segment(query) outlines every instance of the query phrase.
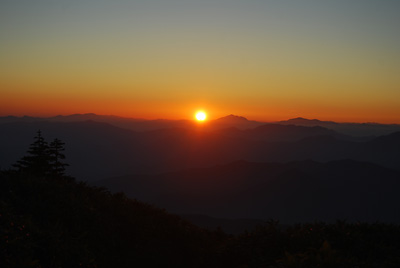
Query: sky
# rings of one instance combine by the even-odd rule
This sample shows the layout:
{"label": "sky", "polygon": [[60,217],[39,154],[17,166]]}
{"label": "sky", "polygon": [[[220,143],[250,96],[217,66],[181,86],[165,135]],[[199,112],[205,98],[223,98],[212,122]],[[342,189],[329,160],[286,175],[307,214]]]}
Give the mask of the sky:
{"label": "sky", "polygon": [[0,116],[11,115],[51,116],[60,114],[87,113],[108,114],[140,118],[191,119],[196,110],[205,110],[211,119],[234,113],[255,120],[270,121],[301,117],[348,122],[400,123],[400,35],[398,29],[400,22],[400,1],[396,0],[139,0],[34,0],[0,0]]}

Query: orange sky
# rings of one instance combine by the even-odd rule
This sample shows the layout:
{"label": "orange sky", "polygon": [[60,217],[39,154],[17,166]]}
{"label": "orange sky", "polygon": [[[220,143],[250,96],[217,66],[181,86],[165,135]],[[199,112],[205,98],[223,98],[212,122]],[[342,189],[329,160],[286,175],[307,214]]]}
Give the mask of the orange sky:
{"label": "orange sky", "polygon": [[0,35],[5,37],[0,46],[0,116],[11,115],[51,116],[61,114],[87,113],[108,114],[139,118],[192,119],[195,111],[201,109],[207,111],[210,119],[232,114],[241,115],[253,120],[272,121],[301,117],[344,122],[367,122],[400,123],[400,39],[398,32],[400,5],[397,1],[356,0],[352,3],[340,0],[329,3],[311,0],[297,1],[257,1],[223,0],[187,1],[179,0],[129,1],[117,0],[112,3],[91,0],[49,4],[46,0],[29,1],[24,0],[0,3]]}

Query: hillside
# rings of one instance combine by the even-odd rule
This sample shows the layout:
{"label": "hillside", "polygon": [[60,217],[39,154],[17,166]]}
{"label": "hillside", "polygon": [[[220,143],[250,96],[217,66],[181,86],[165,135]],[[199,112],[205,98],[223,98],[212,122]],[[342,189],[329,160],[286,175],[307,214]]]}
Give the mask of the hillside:
{"label": "hillside", "polygon": [[400,215],[398,207],[400,200],[398,193],[400,186],[400,172],[365,162],[358,162],[350,160],[343,160],[324,163],[309,161],[302,161],[283,164],[279,163],[257,163],[242,161],[234,162],[209,168],[198,168],[166,173],[155,175],[136,175],[117,177],[97,182],[97,185],[105,186],[113,191],[123,191],[129,196],[152,203],[165,208],[169,211],[182,214],[202,214],[215,217],[232,218],[255,218],[267,220],[273,218],[283,223],[310,222],[316,220],[332,222],[338,219],[353,221],[362,221],[373,222],[378,221],[400,223]]}
{"label": "hillside", "polygon": [[153,206],[127,197],[122,194],[110,194],[106,189],[89,187],[85,184],[63,179],[50,177],[34,177],[30,175],[2,171],[0,177],[0,266],[9,268],[30,267],[158,267],[224,267],[229,268],[256,267],[397,267],[400,263],[400,248],[398,242],[400,238],[400,229],[399,225],[337,222],[333,224],[317,223],[288,226],[284,227],[273,221],[266,222],[251,231],[235,236],[229,236],[220,231],[212,233],[199,228],[178,217]]}
{"label": "hillside", "polygon": [[143,267],[213,267],[213,252],[218,244],[218,237],[156,207],[126,197],[122,194],[111,194],[105,189],[90,187],[81,183],[49,177],[45,178],[35,177],[25,174],[1,172],[0,177],[0,249],[0,267],[133,267],[139,265]]}

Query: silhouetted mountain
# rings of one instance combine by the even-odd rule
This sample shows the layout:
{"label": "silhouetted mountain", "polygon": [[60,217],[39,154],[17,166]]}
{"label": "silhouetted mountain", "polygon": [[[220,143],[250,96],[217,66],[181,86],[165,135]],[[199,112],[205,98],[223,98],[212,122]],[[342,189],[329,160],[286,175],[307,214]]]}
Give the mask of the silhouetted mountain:
{"label": "silhouetted mountain", "polygon": [[308,137],[327,136],[331,136],[339,139],[346,140],[353,140],[357,142],[358,138],[353,137],[341,134],[329,129],[317,126],[312,127],[308,127],[292,125],[266,124],[259,126],[252,129],[247,129],[240,131],[236,128],[229,128],[221,130],[220,132],[227,136],[245,138],[245,139],[265,141],[273,142],[274,141],[295,141],[303,139]]}
{"label": "silhouetted mountain", "polygon": [[30,122],[43,121],[47,120],[45,118],[41,118],[26,116],[19,117],[15,116],[3,116],[5,117],[0,117],[0,124],[3,123],[20,122]]}
{"label": "silhouetted mountain", "polygon": [[216,119],[209,122],[208,123],[208,127],[215,130],[216,129],[222,129],[234,127],[234,128],[243,129],[248,129],[253,128],[259,126],[263,124],[262,122],[252,121],[249,120],[244,117],[231,114],[227,116]]}
{"label": "silhouetted mountain", "polygon": [[84,114],[79,114],[65,115],[67,116],[59,115],[54,117],[50,117],[46,119],[50,121],[71,122],[78,122],[91,120],[94,121],[110,123],[113,122],[119,122],[123,121],[128,122],[138,122],[145,121],[145,119],[127,118],[117,116],[109,115],[99,115],[92,113],[88,113]]}
{"label": "silhouetted mountain", "polygon": [[286,121],[280,121],[280,123],[284,123],[292,125],[297,125],[312,126],[316,126],[324,124],[337,124],[336,122],[330,121],[323,121],[316,119],[308,119],[300,117],[295,118],[289,119]]}
{"label": "silhouetted mountain", "polygon": [[370,163],[346,160],[324,163],[309,161],[294,162],[285,164],[271,163],[255,163],[240,161],[225,165],[210,168],[192,169],[156,175],[140,176],[134,175],[113,178],[97,182],[98,185],[106,187],[113,191],[124,191],[128,196],[149,202],[165,208],[169,211],[181,214],[201,214],[226,218],[242,218],[277,219],[284,223],[289,223],[319,220],[332,221],[339,219],[354,221],[379,221],[400,223],[400,197],[398,193],[400,189],[400,172],[384,168]]}
{"label": "silhouetted mountain", "polygon": [[331,121],[322,121],[315,119],[307,119],[299,117],[283,121],[278,122],[278,124],[290,125],[305,126],[319,126],[331,129],[344,134],[352,136],[358,136],[362,137],[375,136],[386,135],[391,133],[400,131],[400,124],[388,124],[366,123],[339,123]]}
{"label": "silhouetted mountain", "polygon": [[[66,144],[66,161],[71,165],[68,169],[69,174],[84,180],[97,176],[101,177],[124,173],[133,170],[141,168],[138,153],[143,151],[139,142],[138,134],[130,130],[119,128],[109,124],[91,121],[81,122],[45,122],[17,123],[1,124],[0,141],[0,163],[2,168],[9,167],[19,159],[25,152],[32,140],[33,135],[38,129],[42,130],[44,137],[50,140],[57,138],[63,140]],[[136,158],[136,162],[131,160]]]}
{"label": "silhouetted mountain", "polygon": [[382,165],[389,166],[393,167],[400,170],[400,167],[398,159],[400,159],[400,132],[396,132],[391,134],[379,137],[367,143],[369,145],[364,147],[360,148],[359,152],[353,157],[359,159],[366,161],[370,161],[372,158],[374,162]]}
{"label": "silhouetted mountain", "polygon": [[219,118],[213,121],[219,122],[230,123],[244,123],[251,122],[246,118],[244,117],[231,114],[230,115],[223,117]]}
{"label": "silhouetted mountain", "polygon": [[[330,129],[342,134],[359,137],[364,137],[364,140],[368,140],[373,136],[387,135],[393,132],[400,131],[400,125],[396,124],[359,123],[338,123],[330,121],[322,121],[315,119],[296,118],[274,123],[267,123],[248,120],[242,116],[230,115],[213,120],[209,120],[201,125],[201,129],[205,129],[209,131],[229,128],[250,129],[266,124],[306,126],[310,127],[314,126],[318,126]],[[4,123],[19,122],[41,122],[45,121],[52,122],[83,122],[89,120],[106,123],[119,127],[137,131],[148,131],[169,128],[184,128],[195,129],[199,128],[199,124],[191,120],[167,120],[163,119],[151,120],[132,118],[128,118],[109,115],[98,115],[91,113],[86,114],[76,114],[64,116],[47,117],[47,118],[25,116],[21,117],[10,116],[0,117],[0,124]]]}
{"label": "silhouetted mountain", "polygon": [[66,143],[66,162],[71,165],[68,169],[69,174],[82,180],[90,180],[110,177],[123,174],[164,172],[194,167],[207,167],[219,164],[224,164],[241,159],[250,161],[273,162],[284,162],[311,159],[317,161],[328,161],[344,159],[351,159],[376,163],[387,167],[400,168],[399,146],[400,138],[396,133],[365,142],[354,142],[346,136],[338,134],[333,131],[319,127],[284,126],[278,125],[264,125],[254,129],[242,130],[235,128],[213,131],[202,128],[167,128],[144,132],[137,132],[117,127],[110,124],[92,121],[76,122],[43,122],[17,122],[0,124],[0,167],[5,168],[11,167],[25,152],[32,140],[34,134],[39,128],[45,137],[50,140],[58,138]]}
{"label": "silhouetted mountain", "polygon": [[[381,224],[317,223],[282,227],[269,219],[277,219],[283,223],[306,222],[321,220],[332,222],[337,220],[400,223],[399,203],[400,175],[400,131],[374,138],[360,139],[347,136],[326,127],[276,124],[266,124],[240,129],[238,125],[247,126],[249,120],[231,115],[206,125],[187,121],[121,119],[121,126],[143,124],[141,131],[116,126],[119,119],[109,116],[110,122],[97,122],[108,117],[87,114],[62,117],[55,120],[11,117],[0,118],[0,169],[8,168],[24,155],[39,128],[46,140],[61,139],[65,144],[65,162],[71,165],[66,172],[83,180],[93,181],[110,177],[95,184],[109,187],[113,191],[124,191],[130,196],[162,207],[204,227],[214,229],[220,226],[228,232],[238,233],[244,230],[250,231],[239,236],[227,236],[219,230],[213,233],[202,230],[179,218],[147,204],[128,199],[122,194],[115,194],[61,177],[37,177],[19,172],[0,172],[0,249],[0,266],[28,267],[47,266],[126,267],[282,267],[295,263],[303,267],[327,266],[332,267],[363,267],[373,263],[378,267],[397,267],[400,262],[398,240],[400,234],[398,226]],[[116,177],[122,174],[139,174]]]}

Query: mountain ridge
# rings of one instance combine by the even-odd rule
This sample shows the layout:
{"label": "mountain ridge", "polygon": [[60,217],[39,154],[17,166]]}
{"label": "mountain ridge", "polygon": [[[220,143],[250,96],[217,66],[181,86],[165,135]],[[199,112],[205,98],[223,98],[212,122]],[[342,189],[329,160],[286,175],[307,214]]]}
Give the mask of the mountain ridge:
{"label": "mountain ridge", "polygon": [[[138,198],[146,202],[153,203],[175,213],[182,214],[199,214],[214,217],[233,218],[278,219],[284,224],[297,222],[318,220],[327,222],[342,219],[352,221],[379,221],[400,223],[400,213],[395,213],[400,197],[396,192],[400,187],[400,171],[365,162],[350,160],[344,160],[332,161],[324,163],[310,160],[285,163],[272,163],[241,161],[205,168],[190,169],[148,176],[134,175],[111,178],[95,183],[99,186],[104,186],[115,192],[124,191],[129,197]],[[256,208],[251,204],[257,204]]]}
{"label": "mountain ridge", "polygon": [[[208,120],[202,124],[201,128],[207,130],[217,130],[227,128],[235,127],[242,130],[255,128],[262,125],[271,124],[309,126],[319,126],[331,129],[346,135],[370,138],[382,135],[390,134],[391,132],[400,131],[400,124],[360,123],[341,123],[330,121],[323,121],[316,119],[308,119],[300,117],[289,119],[285,121],[271,122],[264,122],[249,120],[242,116],[231,114],[212,120]],[[70,122],[91,120],[109,123],[119,127],[130,129],[136,131],[146,131],[167,128],[172,128],[177,127],[194,129],[199,128],[199,124],[193,120],[179,120],[157,119],[130,118],[111,115],[99,115],[92,113],[84,114],[60,115],[50,117],[35,117],[27,116],[17,117],[12,115],[0,117],[0,124],[4,123],[15,122],[57,121],[66,122]]]}
{"label": "mountain ridge", "polygon": [[[268,132],[258,132],[257,129],[241,130],[233,128],[213,131],[201,128],[167,128],[145,132],[139,132],[96,121],[74,122],[42,122],[17,122],[0,124],[0,165],[4,168],[8,168],[24,155],[38,129],[42,130],[43,135],[50,140],[56,138],[63,140],[66,144],[66,154],[71,175],[82,180],[89,180],[130,173],[135,170],[145,173],[163,172],[191,167],[204,167],[219,164],[224,164],[241,159],[250,161],[275,162],[284,162],[308,159],[327,161],[343,159],[351,159],[376,163],[388,167],[398,168],[400,164],[400,137],[397,132],[377,138],[357,141],[338,134],[327,129],[298,127],[294,126],[278,126],[286,131]],[[272,126],[265,125],[266,130]],[[302,133],[301,129],[307,130]]]}

